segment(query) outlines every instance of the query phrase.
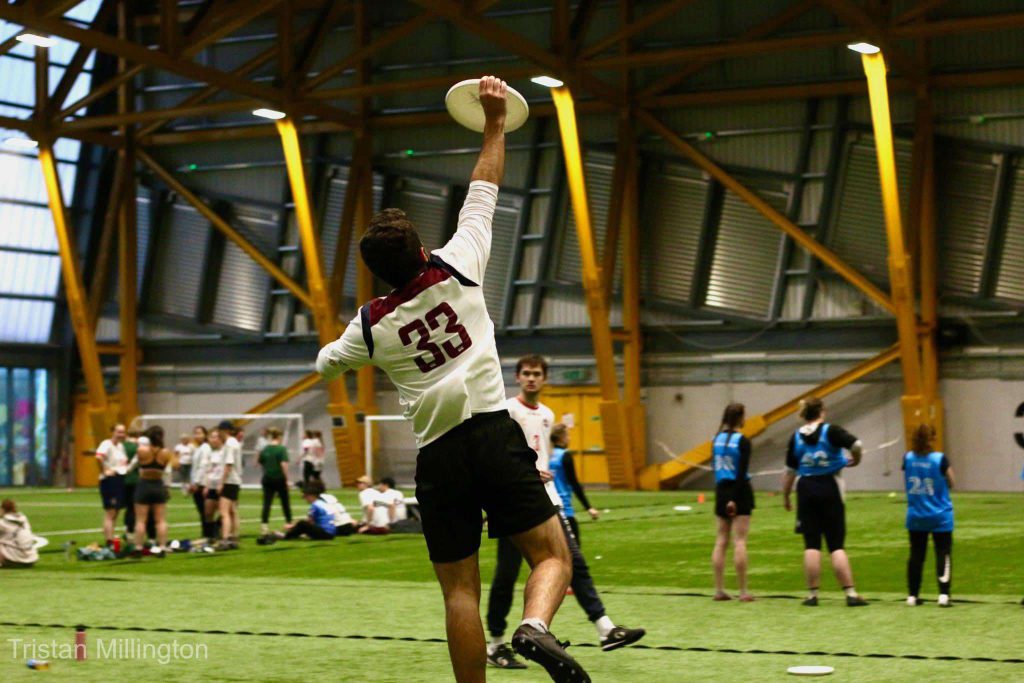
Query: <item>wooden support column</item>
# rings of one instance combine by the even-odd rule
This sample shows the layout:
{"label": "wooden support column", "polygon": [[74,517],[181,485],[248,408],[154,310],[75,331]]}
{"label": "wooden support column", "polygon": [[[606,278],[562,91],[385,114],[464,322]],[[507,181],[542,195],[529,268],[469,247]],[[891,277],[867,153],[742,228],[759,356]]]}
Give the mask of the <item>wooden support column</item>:
{"label": "wooden support column", "polygon": [[87,302],[74,236],[68,224],[51,138],[45,137],[39,140],[39,156],[58,243],[65,294],[68,308],[77,343],[87,390],[89,422],[94,438],[101,438],[109,432],[111,419],[107,395],[104,385],[101,366],[93,330],[88,317]]}
{"label": "wooden support column", "polygon": [[[120,376],[119,381],[120,391],[119,414],[121,420],[128,424],[139,413],[138,394],[137,285],[137,241],[134,126],[124,125],[119,130],[126,144],[118,153],[119,170],[123,173],[124,185],[118,199],[118,241],[119,263],[118,275],[120,318],[120,342],[123,349],[119,362]],[[118,113],[127,113],[133,109],[134,89],[130,80],[122,84],[118,92]],[[119,35],[123,38],[129,38],[132,15],[126,1],[118,7]],[[171,26],[167,26],[166,34],[178,35],[176,22]],[[127,60],[119,59],[119,72],[128,69]],[[165,10],[164,21],[168,23],[172,20]],[[171,45],[176,49],[176,41]]]}
{"label": "wooden support column", "polygon": [[912,273],[908,256],[900,211],[892,128],[886,77],[886,64],[882,53],[862,56],[862,63],[867,79],[889,253],[888,260],[892,301],[895,307],[902,370],[904,382],[903,413],[906,442],[910,444],[913,430],[923,418],[922,378]]}
{"label": "wooden support column", "polygon": [[[632,125],[619,132],[628,135],[623,200],[621,214],[625,236],[623,254],[623,317],[626,339],[623,349],[624,363],[624,399],[626,407],[627,420],[631,433],[632,460],[633,468],[637,472],[646,465],[646,412],[642,400],[642,354],[640,272],[641,265],[640,248],[639,197],[639,175],[640,167]],[[604,276],[612,278],[613,272]]]}
{"label": "wooden support column", "polygon": [[[360,181],[356,189],[355,220],[358,230],[349,234],[357,234],[361,237],[369,225],[374,209],[373,204],[372,139],[368,122],[371,111],[371,102],[369,98],[361,98],[358,103],[358,113],[363,126],[357,133],[357,146],[360,153],[359,163]],[[378,413],[375,390],[375,368],[370,364],[357,371],[357,405],[363,415]],[[365,50],[369,42],[369,23],[367,0],[357,0],[354,6],[355,40],[357,52]],[[360,305],[371,300],[374,295],[374,277],[361,258],[356,258],[356,300]],[[369,64],[366,58],[356,63],[356,86],[365,86],[369,80]]]}
{"label": "wooden support column", "polygon": [[[340,333],[334,306],[323,270],[318,233],[315,226],[298,134],[291,116],[276,122],[282,145],[290,183],[296,218],[308,281],[309,296],[321,347],[334,341]],[[365,472],[356,411],[349,399],[344,376],[327,384],[328,394],[328,411],[332,418],[332,431],[339,473],[343,484],[351,483]]]}
{"label": "wooden support column", "polygon": [[586,191],[586,187],[573,96],[567,87],[559,87],[551,90],[558,117],[570,196],[581,256],[583,285],[591,324],[591,333],[602,393],[601,412],[610,482],[613,487],[633,489],[636,485],[632,446],[625,405],[620,398],[614,355],[613,342],[604,290],[598,265]]}

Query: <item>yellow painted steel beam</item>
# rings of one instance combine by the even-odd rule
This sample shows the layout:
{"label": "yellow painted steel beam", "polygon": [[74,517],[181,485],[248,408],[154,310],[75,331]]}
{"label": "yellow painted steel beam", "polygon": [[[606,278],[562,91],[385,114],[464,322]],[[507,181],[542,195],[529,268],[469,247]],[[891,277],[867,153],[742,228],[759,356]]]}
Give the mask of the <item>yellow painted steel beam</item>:
{"label": "yellow painted steel beam", "polygon": [[136,151],[136,156],[158,176],[169,187],[196,208],[216,229],[222,233],[262,267],[279,283],[287,289],[306,306],[313,310],[313,300],[311,295],[257,248],[215,212],[204,202],[147,153],[139,147]]}
{"label": "yellow painted steel beam", "polygon": [[602,396],[601,408],[602,422],[605,437],[610,483],[615,487],[635,488],[636,483],[632,460],[632,447],[625,406],[620,397],[615,364],[612,334],[600,271],[598,265],[587,197],[585,178],[573,97],[567,87],[551,89],[559,124],[571,203],[581,257],[583,286],[591,325],[591,333]]}
{"label": "yellow painted steel beam", "polygon": [[[749,439],[762,433],[771,425],[797,412],[802,401],[812,397],[823,398],[861,379],[901,357],[898,343],[877,355],[858,364],[836,377],[810,390],[803,393],[763,414],[748,418],[742,431]],[[659,488],[671,488],[678,484],[679,478],[697,469],[697,465],[710,462],[712,441],[707,441],[669,461],[649,466],[643,469],[639,476],[641,488],[648,490],[655,490]]]}
{"label": "yellow painted steel beam", "polygon": [[67,222],[65,207],[51,139],[40,139],[38,154],[42,170],[58,243],[66,300],[76,338],[88,395],[90,424],[94,437],[106,434],[110,426],[109,406],[93,329],[88,316],[86,294],[80,270],[76,244]]}
{"label": "yellow painted steel beam", "polygon": [[308,390],[313,388],[322,380],[318,373],[314,372],[303,377],[287,387],[279,391],[246,411],[246,414],[259,414],[271,412],[295,398]]}
{"label": "yellow painted steel beam", "polygon": [[[335,340],[340,330],[334,305],[323,270],[318,234],[315,225],[302,156],[301,146],[295,124],[290,116],[275,122],[281,141],[295,208],[295,215],[307,274],[311,303],[310,308],[313,313],[321,346],[325,345]],[[332,436],[335,445],[337,464],[343,484],[351,483],[365,472],[365,464],[362,453],[361,430],[355,408],[350,401],[344,377],[328,382],[328,411],[332,418]]]}
{"label": "yellow painted steel beam", "polygon": [[625,135],[626,149],[621,217],[625,233],[623,247],[623,323],[628,337],[623,347],[624,367],[624,395],[628,425],[631,432],[631,461],[633,470],[637,471],[646,465],[647,447],[646,430],[647,418],[645,406],[642,401],[642,364],[643,342],[641,331],[641,315],[640,276],[641,270],[639,208],[639,162],[632,126],[623,126],[620,130],[620,136]]}
{"label": "yellow painted steel beam", "polygon": [[922,377],[912,272],[906,252],[906,243],[900,209],[897,177],[888,91],[886,80],[886,62],[881,52],[873,55],[862,55],[862,63],[867,80],[889,253],[888,260],[892,301],[894,301],[904,384],[903,409],[904,425],[908,444],[913,430],[923,417]]}
{"label": "yellow painted steel beam", "polygon": [[702,153],[684,140],[652,114],[644,109],[638,109],[636,118],[702,169],[756,210],[788,235],[798,244],[827,265],[880,306],[895,314],[896,306],[885,293],[859,272],[847,264],[836,254],[809,235],[785,216]]}
{"label": "yellow painted steel beam", "polygon": [[128,183],[133,192],[122,194],[118,231],[119,271],[120,343],[124,350],[120,357],[120,400],[119,405],[121,419],[128,423],[139,413],[138,394],[137,288],[137,227],[134,182]]}

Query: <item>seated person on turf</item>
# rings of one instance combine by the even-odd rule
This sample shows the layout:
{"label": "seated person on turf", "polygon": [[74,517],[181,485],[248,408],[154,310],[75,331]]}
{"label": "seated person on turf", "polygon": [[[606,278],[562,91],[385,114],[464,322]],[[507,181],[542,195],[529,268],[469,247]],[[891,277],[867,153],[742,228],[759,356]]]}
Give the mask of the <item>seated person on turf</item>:
{"label": "seated person on turf", "polygon": [[406,505],[405,498],[402,492],[396,488],[396,484],[394,479],[390,477],[383,477],[379,481],[376,487],[381,497],[388,506],[389,518],[389,523],[392,524],[408,519],[408,515]]}
{"label": "seated person on turf", "polygon": [[717,533],[712,559],[715,587],[714,601],[726,601],[731,599],[724,587],[724,573],[727,550],[731,534],[734,542],[733,553],[740,593],[739,598],[742,603],[754,601],[747,588],[747,539],[754,502],[754,495],[750,482],[749,467],[751,456],[751,442],[739,430],[743,427],[745,419],[745,406],[740,403],[731,403],[725,408],[719,430],[713,441],[712,450],[716,487],[716,501]]}
{"label": "seated person on turf", "polygon": [[915,430],[912,449],[904,455],[903,465],[907,502],[906,526],[909,532],[911,551],[908,563],[908,606],[921,605],[919,598],[923,569],[927,553],[928,537],[930,533],[934,542],[939,593],[938,603],[940,607],[952,607],[950,596],[952,572],[951,556],[953,539],[954,517],[950,491],[955,485],[954,472],[945,454],[934,450],[935,431],[930,425],[922,424]]}
{"label": "seated person on turf", "polygon": [[485,117],[482,149],[471,177],[455,234],[444,247],[428,255],[412,222],[398,209],[387,209],[374,216],[360,241],[360,255],[370,271],[395,289],[387,296],[368,301],[338,339],[321,349],[316,366],[326,381],[368,365],[381,367],[397,389],[417,439],[417,491],[425,539],[445,604],[448,651],[457,683],[485,681],[485,646],[479,612],[480,589],[479,560],[483,510],[487,514],[489,535],[509,538],[527,558],[532,571],[527,582],[523,619],[512,639],[513,647],[545,667],[550,674],[585,681],[590,679],[547,628],[565,596],[572,570],[568,546],[555,508],[545,491],[534,464],[536,458],[504,406],[504,383],[483,287],[491,245],[491,228],[504,169],[507,84],[499,79],[488,75],[479,81],[478,103]]}
{"label": "seated person on turf", "polygon": [[33,566],[39,558],[29,520],[22,513],[18,512],[15,502],[9,499],[4,499],[0,505],[0,567],[9,568],[25,568]]}
{"label": "seated person on turf", "polygon": [[352,521],[336,498],[325,493],[323,483],[319,480],[312,480],[305,484],[303,497],[310,506],[307,517],[292,524],[286,524],[285,539],[296,539],[304,535],[313,540],[332,540],[338,535],[350,535],[353,531]]}
{"label": "seated person on turf", "polygon": [[[817,607],[820,582],[822,536],[827,543],[834,572],[846,595],[846,604],[852,608],[869,604],[856,591],[849,559],[844,549],[846,530],[844,490],[841,473],[844,468],[858,466],[861,460],[862,448],[860,440],[839,426],[825,422],[825,407],[820,398],[812,397],[804,401],[800,415],[806,422],[789,440],[783,489],[785,510],[791,511],[791,491],[797,479],[797,532],[803,535],[805,545],[804,564],[809,594],[802,604],[809,607]],[[845,457],[844,450],[850,451],[850,458]]]}
{"label": "seated person on turf", "polygon": [[357,488],[359,492],[359,500],[362,516],[358,530],[360,534],[383,535],[390,533],[391,515],[391,502],[379,490],[372,486],[372,482],[370,478],[364,475],[357,479]]}

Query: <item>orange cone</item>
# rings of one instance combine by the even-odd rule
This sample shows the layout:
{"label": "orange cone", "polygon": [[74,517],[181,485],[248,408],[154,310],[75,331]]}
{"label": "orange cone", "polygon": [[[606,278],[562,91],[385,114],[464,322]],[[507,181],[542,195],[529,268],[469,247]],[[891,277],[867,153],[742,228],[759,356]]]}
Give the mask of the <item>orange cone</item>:
{"label": "orange cone", "polygon": [[697,499],[697,503],[701,504],[705,503],[705,494],[703,493],[699,493]]}

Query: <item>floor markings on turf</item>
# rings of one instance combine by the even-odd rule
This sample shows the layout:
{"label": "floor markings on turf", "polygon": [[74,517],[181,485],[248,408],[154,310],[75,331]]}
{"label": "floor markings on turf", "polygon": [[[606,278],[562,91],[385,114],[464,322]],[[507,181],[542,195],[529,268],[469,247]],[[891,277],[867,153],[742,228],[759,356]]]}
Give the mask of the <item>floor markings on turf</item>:
{"label": "floor markings on turf", "polygon": [[[931,656],[912,654],[868,653],[751,649],[742,649],[721,647],[687,646],[637,644],[630,646],[632,650],[671,652],[688,652],[726,654],[832,657],[855,658],[948,661],[1011,664],[1024,664],[1024,658],[1000,658],[979,656],[963,657],[952,655]],[[432,644],[445,643],[446,639],[405,636],[351,634],[312,634],[297,631],[293,632],[205,629],[200,629],[101,625],[97,626],[87,626],[87,630],[108,631],[216,635],[235,635],[261,637],[317,638],[324,639],[367,640]],[[55,623],[21,622],[0,621],[0,627],[72,629],[76,626]],[[601,646],[595,643],[579,643],[574,647],[585,648],[596,648]]]}

